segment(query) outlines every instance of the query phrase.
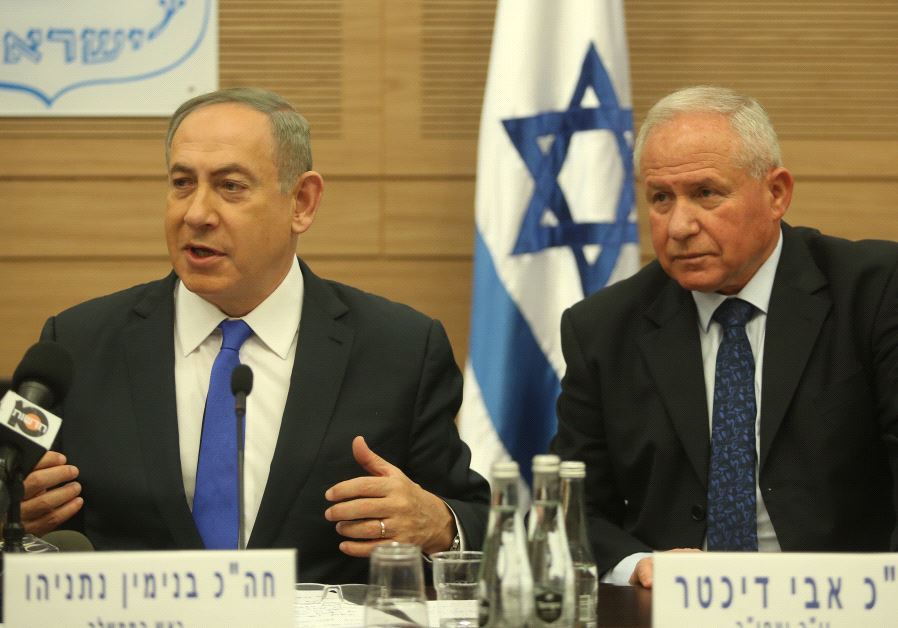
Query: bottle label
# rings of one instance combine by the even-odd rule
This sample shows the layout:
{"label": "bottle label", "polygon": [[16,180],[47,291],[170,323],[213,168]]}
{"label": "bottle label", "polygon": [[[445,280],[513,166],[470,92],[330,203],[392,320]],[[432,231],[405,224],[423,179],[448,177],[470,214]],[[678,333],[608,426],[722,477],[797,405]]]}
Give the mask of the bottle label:
{"label": "bottle label", "polygon": [[535,595],[535,610],[538,618],[547,623],[551,623],[556,621],[562,616],[563,600],[563,595],[551,590],[545,590]]}
{"label": "bottle label", "polygon": [[482,627],[486,626],[489,622],[490,616],[490,604],[488,600],[482,598],[479,600],[478,611],[478,626]]}
{"label": "bottle label", "polygon": [[590,620],[594,620],[596,615],[596,610],[595,599],[591,593],[579,594],[578,614],[578,618],[584,621]]}

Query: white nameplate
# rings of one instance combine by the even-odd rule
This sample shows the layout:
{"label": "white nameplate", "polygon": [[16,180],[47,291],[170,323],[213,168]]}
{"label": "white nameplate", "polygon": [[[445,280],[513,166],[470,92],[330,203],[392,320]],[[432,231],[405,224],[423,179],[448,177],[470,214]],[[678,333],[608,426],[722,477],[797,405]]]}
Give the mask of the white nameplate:
{"label": "white nameplate", "polygon": [[895,625],[898,614],[898,554],[802,553],[695,553],[659,552],[654,554],[652,610],[654,627],[703,627],[764,628],[768,627],[815,628],[847,628]]}
{"label": "white nameplate", "polygon": [[200,626],[251,626],[292,627],[295,579],[295,549],[279,550],[223,551],[184,551],[5,554],[4,621],[6,625],[19,627],[76,626],[87,628],[118,626],[185,628]]}

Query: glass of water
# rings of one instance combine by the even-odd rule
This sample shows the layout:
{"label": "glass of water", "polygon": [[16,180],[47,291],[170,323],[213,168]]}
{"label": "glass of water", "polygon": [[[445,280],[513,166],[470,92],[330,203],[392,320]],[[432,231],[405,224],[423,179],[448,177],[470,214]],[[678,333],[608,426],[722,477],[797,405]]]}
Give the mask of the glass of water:
{"label": "glass of water", "polygon": [[376,547],[371,555],[370,564],[369,584],[365,599],[364,619],[366,627],[428,626],[428,617],[424,585],[421,549],[417,545],[393,542]]}
{"label": "glass of water", "polygon": [[439,614],[440,628],[473,628],[478,626],[478,612],[477,599],[478,577],[483,552],[475,551],[448,551],[432,554],[434,582],[437,598],[437,606]]}

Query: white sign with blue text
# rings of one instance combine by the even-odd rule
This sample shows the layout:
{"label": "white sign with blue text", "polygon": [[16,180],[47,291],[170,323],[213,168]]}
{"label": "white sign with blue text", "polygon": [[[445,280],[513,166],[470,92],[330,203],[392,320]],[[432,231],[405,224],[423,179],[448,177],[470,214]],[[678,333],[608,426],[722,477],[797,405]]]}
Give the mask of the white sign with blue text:
{"label": "white sign with blue text", "polygon": [[653,626],[657,628],[671,627],[794,628],[855,628],[859,626],[892,626],[898,617],[898,554],[802,553],[697,553],[659,552],[654,554],[654,569],[652,602]]}
{"label": "white sign with blue text", "polygon": [[182,628],[213,626],[243,626],[292,627],[295,583],[295,550],[118,552],[22,554],[5,554],[4,620],[7,625],[20,628],[35,627],[167,626]]}
{"label": "white sign with blue text", "polygon": [[0,24],[2,52],[0,56],[0,116],[63,116],[78,115],[169,116],[181,102],[192,96],[216,89],[218,80],[217,0],[94,0],[75,2],[71,0],[0,0]]}

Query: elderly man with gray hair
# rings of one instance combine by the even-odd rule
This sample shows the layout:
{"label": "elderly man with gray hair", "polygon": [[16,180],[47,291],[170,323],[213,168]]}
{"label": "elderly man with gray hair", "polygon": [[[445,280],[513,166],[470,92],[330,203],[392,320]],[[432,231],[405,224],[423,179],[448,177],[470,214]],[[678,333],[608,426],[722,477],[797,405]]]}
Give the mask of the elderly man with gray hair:
{"label": "elderly man with gray hair", "polygon": [[898,243],[879,241],[851,242],[783,222],[792,197],[794,176],[783,166],[777,136],[763,107],[754,99],[723,88],[702,86],[683,89],[666,96],[650,110],[635,142],[635,162],[648,211],[656,259],[635,275],[575,304],[561,318],[562,345],[567,367],[558,404],[559,429],[551,447],[564,458],[584,460],[587,464],[586,497],[591,538],[599,566],[607,581],[652,587],[652,551],[884,551],[897,549],[896,522],[898,455]]}

